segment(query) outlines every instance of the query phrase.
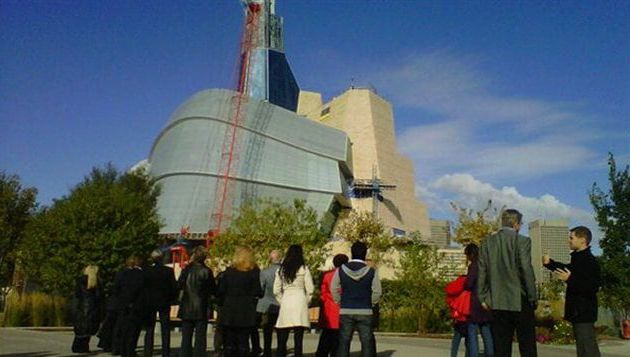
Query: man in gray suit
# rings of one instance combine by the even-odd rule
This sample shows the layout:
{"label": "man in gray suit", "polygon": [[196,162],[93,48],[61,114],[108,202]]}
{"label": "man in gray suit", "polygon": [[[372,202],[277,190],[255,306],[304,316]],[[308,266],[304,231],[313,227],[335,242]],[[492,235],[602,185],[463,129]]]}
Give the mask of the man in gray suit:
{"label": "man in gray suit", "polygon": [[[281,253],[277,250],[273,250],[269,256],[270,265],[265,269],[260,272],[260,279],[261,287],[264,292],[264,296],[258,300],[257,308],[258,318],[258,325],[262,325],[264,342],[263,356],[267,357],[271,356],[272,335],[279,311],[279,304],[273,293],[273,286],[276,273],[280,266],[281,260]],[[261,351],[257,328],[252,335],[253,354],[258,355]]]}
{"label": "man in gray suit", "polygon": [[531,262],[531,239],[518,233],[521,226],[522,214],[518,211],[510,208],[502,213],[502,226],[499,231],[487,237],[480,246],[479,265],[478,290],[479,299],[485,309],[492,310],[493,320],[491,324],[496,357],[510,357],[512,353],[512,340],[515,329],[519,345],[520,356],[533,357],[537,356],[534,321],[534,313],[537,303],[537,298],[534,273]]}

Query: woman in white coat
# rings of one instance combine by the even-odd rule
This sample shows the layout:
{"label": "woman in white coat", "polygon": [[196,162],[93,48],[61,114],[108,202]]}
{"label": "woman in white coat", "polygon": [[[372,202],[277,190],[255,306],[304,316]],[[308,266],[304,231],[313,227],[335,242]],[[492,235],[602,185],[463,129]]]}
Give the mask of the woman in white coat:
{"label": "woman in white coat", "polygon": [[275,326],[277,330],[278,340],[277,356],[282,357],[286,356],[287,350],[287,341],[290,330],[294,331],[294,356],[301,357],[303,349],[302,344],[304,329],[310,327],[310,322],[308,310],[308,303],[313,293],[314,289],[313,281],[309,270],[304,263],[302,247],[299,245],[291,245],[288,250],[274,281],[274,293],[280,304],[280,309],[278,319]]}

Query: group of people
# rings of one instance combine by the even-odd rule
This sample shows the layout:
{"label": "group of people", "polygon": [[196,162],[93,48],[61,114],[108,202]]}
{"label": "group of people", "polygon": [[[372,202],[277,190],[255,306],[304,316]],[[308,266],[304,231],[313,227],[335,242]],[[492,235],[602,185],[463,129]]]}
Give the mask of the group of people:
{"label": "group of people", "polygon": [[[295,356],[301,356],[304,330],[310,328],[309,305],[315,287],[300,245],[290,245],[283,259],[279,251],[271,251],[268,267],[260,271],[250,248],[237,247],[229,267],[215,276],[206,263],[207,256],[205,247],[194,247],[190,261],[176,282],[173,269],[162,264],[163,254],[159,249],[151,254],[152,265],[140,268],[140,259],[134,256],[127,259],[125,269],[116,274],[108,301],[105,320],[100,324],[100,308],[103,298],[98,280],[98,267],[89,265],[77,280],[74,352],[89,352],[89,338],[98,332],[100,348],[116,355],[134,356],[140,331],[145,328],[144,355],[153,355],[153,339],[156,317],[160,318],[163,357],[170,354],[170,306],[179,304],[178,316],[181,320],[182,337],[181,356],[206,356],[207,323],[211,312],[210,299],[216,299],[218,314],[214,348],[227,356],[271,355],[272,333],[277,332],[277,356],[286,357],[289,333],[293,332]],[[456,356],[461,338],[465,336],[467,356],[478,356],[477,334],[481,331],[485,356],[512,356],[512,341],[516,331],[521,356],[537,357],[534,315],[537,304],[537,295],[531,257],[531,239],[519,233],[522,222],[522,214],[511,208],[502,213],[502,227],[483,241],[479,247],[471,243],[464,249],[468,265],[467,274],[447,286],[447,301],[452,310],[455,330],[451,351]],[[322,275],[320,326],[322,330],[316,356],[348,356],[353,333],[357,330],[361,343],[361,356],[368,357],[376,356],[373,314],[382,292],[379,274],[366,263],[367,245],[357,241],[351,248],[352,260],[342,254],[334,256],[331,267]],[[578,356],[599,356],[594,324],[597,318],[597,292],[600,286],[600,271],[597,261],[590,251],[592,236],[588,228],[581,226],[570,229],[569,246],[572,251],[570,264],[555,261],[545,254],[541,263],[567,284],[565,311],[565,319],[572,322]],[[258,327],[263,329],[263,348],[260,347]]]}
{"label": "group of people", "polygon": [[[287,341],[291,331],[294,339],[294,356],[301,356],[304,330],[310,328],[309,305],[314,289],[313,278],[306,264],[301,245],[291,245],[282,259],[280,251],[271,251],[269,265],[261,271],[256,264],[252,248],[237,247],[229,266],[215,277],[208,265],[206,249],[200,246],[194,248],[189,262],[176,281],[173,269],[162,264],[163,254],[159,249],[151,253],[151,265],[141,268],[141,260],[134,256],[128,258],[124,269],[116,274],[112,288],[107,300],[105,319],[101,322],[102,288],[98,281],[98,267],[89,265],[77,281],[73,352],[82,353],[89,352],[89,338],[97,333],[99,340],[98,347],[115,355],[134,356],[141,330],[145,329],[144,356],[153,355],[155,322],[158,315],[160,320],[163,356],[170,356],[170,305],[179,305],[178,316],[181,320],[182,339],[180,356],[206,356],[207,325],[211,313],[210,300],[216,301],[217,324],[214,336],[214,349],[226,356],[271,355],[272,337],[274,330],[277,335],[277,357],[287,356]],[[353,332],[358,331],[363,357],[374,357],[376,352],[372,318],[373,308],[381,296],[381,286],[377,271],[366,264],[367,246],[359,241],[351,246],[352,260],[340,253],[333,258],[334,266],[322,275],[320,324],[323,328],[316,356],[348,356]],[[263,348],[260,347],[258,327],[263,329]]]}
{"label": "group of people", "polygon": [[[522,214],[513,208],[502,212],[502,227],[496,232],[485,238],[479,247],[474,244],[467,245],[464,252],[468,263],[467,273],[446,286],[447,300],[454,323],[454,335],[451,347],[451,356],[456,356],[461,338],[466,338],[466,355],[472,357],[479,355],[477,333],[481,332],[485,356],[507,357],[512,355],[512,343],[515,333],[521,356],[537,357],[535,326],[535,312],[538,300],[531,258],[531,239],[519,233],[522,223]],[[600,357],[593,323],[597,320],[597,292],[601,284],[599,266],[590,249],[592,234],[587,227],[579,226],[569,230],[569,247],[572,251],[570,263],[565,264],[554,261],[545,253],[542,258],[542,264],[558,278],[566,283],[565,319],[572,323],[578,357]]]}
{"label": "group of people", "polygon": [[[151,253],[151,265],[141,268],[141,259],[134,255],[127,258],[125,262],[125,268],[116,274],[109,294],[106,300],[103,291],[103,287],[98,278],[98,266],[88,265],[76,282],[74,330],[75,336],[71,350],[76,353],[89,353],[89,343],[91,336],[98,334],[99,340],[98,347],[115,355],[134,356],[141,329],[145,328],[144,353],[148,356],[153,354],[155,320],[159,313],[162,336],[163,355],[168,356],[170,347],[170,306],[176,303],[178,288],[173,269],[162,264],[163,254],[159,249]],[[106,317],[102,320],[104,304]]]}
{"label": "group of people", "polygon": [[[257,269],[251,249],[242,247],[237,249],[231,267],[217,275],[217,296],[221,298],[216,336],[222,336],[223,342],[215,344],[216,351],[222,348],[225,356],[241,356],[256,355],[271,356],[273,331],[277,334],[277,357],[287,356],[287,344],[290,333],[293,333],[294,356],[303,356],[303,332],[310,328],[309,303],[315,290],[312,275],[305,262],[302,247],[298,245],[291,245],[282,259],[280,252],[275,250],[270,253],[269,265],[261,271]],[[362,356],[373,357],[376,353],[372,319],[373,307],[381,297],[381,284],[377,272],[366,263],[367,247],[363,242],[355,242],[351,248],[352,260],[343,254],[335,255],[332,261],[333,265],[322,275],[319,324],[322,329],[317,349],[316,356],[349,356],[353,331],[358,331],[361,344]],[[263,330],[263,345],[261,349],[258,328]]]}

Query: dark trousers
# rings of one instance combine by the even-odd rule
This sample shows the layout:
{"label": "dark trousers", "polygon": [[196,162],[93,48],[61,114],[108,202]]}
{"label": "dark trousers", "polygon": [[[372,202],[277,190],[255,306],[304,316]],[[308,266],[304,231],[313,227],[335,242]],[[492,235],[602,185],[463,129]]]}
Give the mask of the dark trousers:
{"label": "dark trousers", "polygon": [[142,318],[132,312],[126,312],[124,311],[120,313],[117,321],[117,325],[114,332],[119,334],[116,338],[116,344],[113,348],[113,352],[118,352],[123,357],[132,357],[136,356],[136,349],[138,340],[142,326]]}
{"label": "dark trousers", "polygon": [[168,357],[170,354],[170,306],[164,306],[160,307],[152,307],[147,317],[146,332],[144,339],[144,356],[153,356],[154,339],[154,335],[156,320],[156,314],[159,313],[160,325],[161,329],[162,355],[164,357]]}
{"label": "dark trousers", "polygon": [[350,348],[353,332],[357,329],[361,343],[361,357],[373,357],[375,354],[374,347],[375,349],[374,337],[372,327],[372,315],[340,315],[339,344],[337,356],[342,357],[348,357],[350,353]]}
{"label": "dark trousers", "polygon": [[292,329],[294,336],[294,357],[301,357],[303,353],[303,341],[304,327],[300,327],[288,328],[278,328],[277,331],[278,340],[277,357],[285,357],[287,354],[287,344],[289,333]]}
{"label": "dark trousers", "polygon": [[315,356],[318,357],[336,357],[339,343],[339,329],[334,329],[324,328],[321,332]]}
{"label": "dark trousers", "polygon": [[[182,357],[192,357],[190,356],[199,357],[206,356],[206,348],[207,320],[182,320],[182,331],[181,354]],[[194,350],[193,347],[193,333],[194,335]]]}
{"label": "dark trousers", "polygon": [[88,335],[86,336],[77,336],[75,335],[72,345],[71,349],[73,353],[88,353],[89,351],[89,345],[90,337],[92,337]]}
{"label": "dark trousers", "polygon": [[[268,313],[257,313],[257,327],[254,328],[251,335],[252,349],[253,354],[258,354],[261,352],[263,353],[263,357],[271,357],[272,347],[272,339],[274,327],[276,323],[278,317],[278,313]],[[258,326],[262,327],[263,333],[263,348],[261,351]]]}
{"label": "dark trousers", "polygon": [[120,313],[116,310],[108,310],[105,317],[98,334],[99,340],[98,347],[102,349],[106,352],[111,352],[113,348],[118,342],[116,341],[117,337],[115,334],[115,329],[117,322],[118,317]]}
{"label": "dark trousers", "polygon": [[496,357],[512,357],[512,342],[515,330],[519,346],[519,351],[521,356],[526,357],[537,357],[537,351],[535,335],[534,314],[534,309],[529,304],[523,297],[520,312],[516,311],[493,310],[493,320],[491,324],[492,332],[492,336],[494,344]]}
{"label": "dark trousers", "polygon": [[600,353],[596,339],[596,335],[594,327],[594,323],[590,322],[584,323],[573,323],[573,329],[574,337],[576,341],[576,348],[578,357],[599,357]]}
{"label": "dark trousers", "polygon": [[252,354],[255,356],[261,353],[260,341],[259,330],[258,331],[259,326],[261,326],[262,317],[263,313],[257,313],[256,316],[256,324],[251,330],[251,338]]}
{"label": "dark trousers", "polygon": [[224,334],[224,355],[230,357],[247,357],[249,354],[249,338],[251,334],[252,327],[241,327],[223,326]]}

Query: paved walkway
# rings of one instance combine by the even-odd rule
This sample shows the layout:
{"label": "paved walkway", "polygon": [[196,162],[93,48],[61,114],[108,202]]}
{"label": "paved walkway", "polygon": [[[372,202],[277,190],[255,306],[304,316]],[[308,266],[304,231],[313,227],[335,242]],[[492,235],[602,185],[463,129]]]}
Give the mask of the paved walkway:
{"label": "paved walkway", "polygon": [[[76,355],[69,352],[73,336],[72,329],[0,328],[0,356],[29,357],[70,356]],[[422,338],[407,336],[399,336],[387,334],[377,334],[378,357],[403,356],[441,357],[449,355],[450,340],[445,339]],[[630,340],[605,340],[600,345],[602,356],[619,357],[625,357],[630,356]],[[575,349],[571,346],[557,346],[539,345],[539,357],[575,356]],[[305,334],[304,343],[304,357],[313,357],[319,336],[315,334]],[[174,355],[178,353],[181,340],[181,334],[176,332],[171,335]],[[356,334],[352,348],[352,357],[360,357],[360,348]],[[97,351],[87,355],[91,356],[111,356]],[[92,339],[90,347],[96,351],[96,340]],[[208,338],[208,346],[212,346],[212,333],[210,332]],[[160,354],[159,346],[156,346],[156,355]],[[462,346],[460,348],[460,356],[464,355]],[[159,336],[156,336],[156,342],[159,342]],[[289,342],[289,348],[292,340],[290,337]],[[142,335],[139,342],[142,343]]]}

